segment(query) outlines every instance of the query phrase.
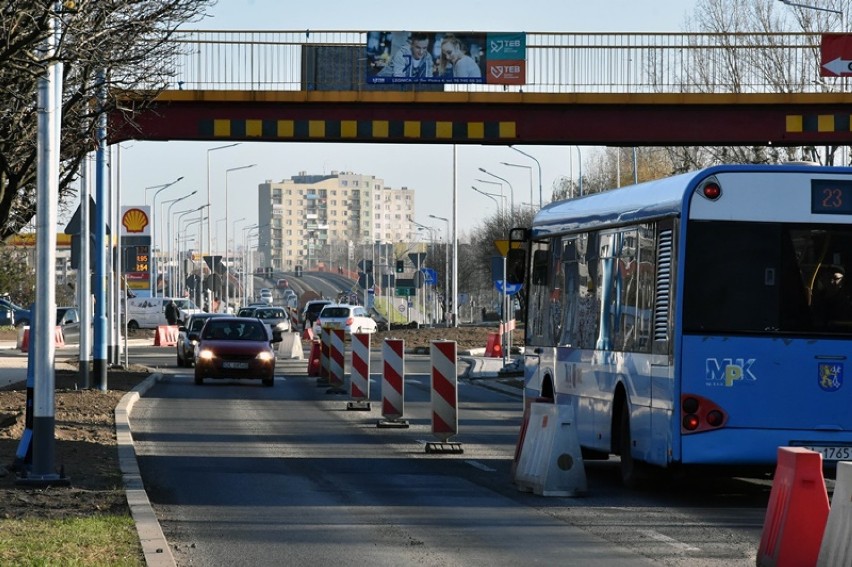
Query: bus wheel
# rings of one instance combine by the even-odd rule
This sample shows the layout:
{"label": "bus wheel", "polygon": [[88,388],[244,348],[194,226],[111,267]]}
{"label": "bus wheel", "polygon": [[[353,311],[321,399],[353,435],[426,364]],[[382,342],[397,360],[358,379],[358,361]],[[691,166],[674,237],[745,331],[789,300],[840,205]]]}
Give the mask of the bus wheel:
{"label": "bus wheel", "polygon": [[632,443],[630,428],[630,417],[629,408],[626,400],[622,406],[620,424],[620,465],[622,484],[629,489],[637,488],[642,484],[645,479],[645,465],[634,458],[631,453]]}

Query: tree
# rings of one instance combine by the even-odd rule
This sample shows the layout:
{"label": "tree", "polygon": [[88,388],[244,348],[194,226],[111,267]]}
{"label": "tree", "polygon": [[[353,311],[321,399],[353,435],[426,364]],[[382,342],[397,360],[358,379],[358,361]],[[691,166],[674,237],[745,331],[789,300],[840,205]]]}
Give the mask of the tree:
{"label": "tree", "polygon": [[12,302],[22,306],[27,307],[35,301],[35,272],[28,264],[26,251],[15,247],[7,246],[0,249],[0,295],[8,294]]}
{"label": "tree", "polygon": [[[61,17],[62,31],[56,56],[63,64],[63,83],[61,135],[60,207],[68,206],[76,194],[72,184],[79,166],[87,153],[96,148],[97,117],[118,109],[120,100],[131,90],[135,95],[137,107],[142,106],[168,85],[176,71],[169,65],[181,45],[170,41],[179,25],[196,20],[214,0],[81,0],[67,3],[59,14],[54,13],[52,1],[8,0],[0,11],[0,92],[3,102],[0,112],[0,239],[5,240],[17,233],[30,222],[36,213],[37,125],[36,95],[38,82],[49,62],[39,49],[44,45],[50,18]],[[103,86],[107,93],[105,100],[97,101],[96,96]]]}

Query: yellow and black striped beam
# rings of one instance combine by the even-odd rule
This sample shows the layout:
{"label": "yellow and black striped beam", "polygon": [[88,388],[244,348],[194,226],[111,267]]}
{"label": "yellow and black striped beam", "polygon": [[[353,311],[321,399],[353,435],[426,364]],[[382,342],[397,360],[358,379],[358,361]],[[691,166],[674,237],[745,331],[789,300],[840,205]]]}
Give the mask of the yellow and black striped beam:
{"label": "yellow and black striped beam", "polygon": [[234,119],[223,118],[200,121],[200,136],[216,139],[245,139],[274,140],[373,141],[401,140],[422,141],[487,141],[503,140],[514,142],[517,136],[516,123],[512,121],[478,121],[460,122],[417,120],[313,120]]}

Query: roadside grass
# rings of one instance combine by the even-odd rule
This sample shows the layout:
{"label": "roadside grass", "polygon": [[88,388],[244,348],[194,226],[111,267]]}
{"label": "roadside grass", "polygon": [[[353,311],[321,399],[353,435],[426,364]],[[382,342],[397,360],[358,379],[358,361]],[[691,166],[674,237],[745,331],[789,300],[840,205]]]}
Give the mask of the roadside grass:
{"label": "roadside grass", "polygon": [[102,515],[89,517],[58,520],[32,519],[0,519],[0,565],[33,566],[51,566],[58,565],[74,567],[79,566],[144,566],[145,562],[133,519],[129,516]]}

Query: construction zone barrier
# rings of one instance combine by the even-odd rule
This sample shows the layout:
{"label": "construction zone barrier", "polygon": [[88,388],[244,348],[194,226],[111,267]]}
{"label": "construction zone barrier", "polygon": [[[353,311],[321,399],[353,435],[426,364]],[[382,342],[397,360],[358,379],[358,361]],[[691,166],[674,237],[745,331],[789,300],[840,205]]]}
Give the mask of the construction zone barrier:
{"label": "construction zone barrier", "polygon": [[329,329],[329,335],[330,339],[329,344],[329,382],[331,387],[326,393],[342,394],[346,393],[344,386],[344,366],[345,332],[341,329]]}
{"label": "construction zone barrier", "polygon": [[[30,326],[24,326],[18,330],[19,337],[18,342],[18,346],[21,352],[28,352],[30,340]],[[65,345],[64,335],[61,327],[56,325],[54,333],[54,345],[57,347],[64,347]]]}
{"label": "construction zone barrier", "polygon": [[303,340],[310,341],[314,340],[315,337],[312,328],[306,324],[306,325],[302,333],[301,338]]}
{"label": "construction zone barrier", "polygon": [[463,453],[462,444],[457,442],[450,442],[449,439],[458,434],[458,426],[457,349],[456,341],[432,341],[430,351],[431,373],[431,388],[432,432],[439,441],[426,443],[425,449],[426,453]]}
{"label": "construction zone barrier", "polygon": [[487,342],[485,352],[485,356],[488,357],[502,358],[502,338],[499,332],[488,333]]}
{"label": "construction zone barrier", "polygon": [[387,427],[406,428],[410,426],[407,420],[402,419],[404,412],[404,340],[398,339],[385,339],[382,346],[383,372],[381,387],[382,399],[382,413],[383,419],[378,421],[377,427]]}
{"label": "construction zone barrier", "polygon": [[542,403],[531,403],[530,408],[530,416],[520,455],[513,479],[519,490],[545,496],[573,497],[585,493],[588,488],[576,428],[572,406]]}
{"label": "construction zone barrier", "polygon": [[331,338],[330,337],[329,329],[322,327],[319,334],[320,346],[320,369],[319,377],[317,381],[317,386],[327,386],[330,384],[329,379],[329,347]]}
{"label": "construction zone barrier", "polygon": [[777,463],[756,561],[757,567],[790,567],[811,566],[816,564],[829,512],[829,502],[822,470],[822,454],[799,447],[779,447]]}
{"label": "construction zone barrier", "polygon": [[817,567],[832,567],[840,565],[852,565],[852,511],[852,461],[838,462],[837,467],[834,491],[831,499],[831,506],[819,551]]}
{"label": "construction zone barrier", "polygon": [[154,346],[175,346],[177,342],[178,332],[178,327],[170,325],[163,325],[158,326],[154,337]]}
{"label": "construction zone barrier", "polygon": [[307,372],[308,376],[320,376],[321,356],[321,346],[319,340],[315,339],[311,341],[311,347],[309,352]]}
{"label": "construction zone barrier", "polygon": [[297,333],[290,332],[286,332],[281,335],[282,339],[278,346],[277,355],[282,358],[302,360],[304,356],[302,345]]}
{"label": "construction zone barrier", "polygon": [[521,427],[516,445],[513,461],[510,468],[510,475],[513,479],[516,474],[518,463],[529,422],[531,407],[532,403],[553,403],[553,398],[538,397],[536,398],[525,398],[524,403],[524,409]]}
{"label": "construction zone barrier", "polygon": [[371,333],[352,333],[351,350],[350,395],[351,400],[347,405],[347,410],[371,410],[371,405],[369,401],[370,389],[370,351]]}

